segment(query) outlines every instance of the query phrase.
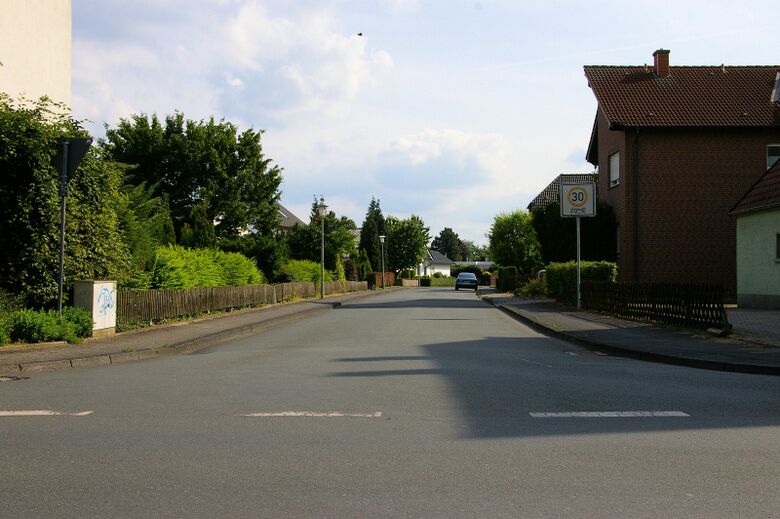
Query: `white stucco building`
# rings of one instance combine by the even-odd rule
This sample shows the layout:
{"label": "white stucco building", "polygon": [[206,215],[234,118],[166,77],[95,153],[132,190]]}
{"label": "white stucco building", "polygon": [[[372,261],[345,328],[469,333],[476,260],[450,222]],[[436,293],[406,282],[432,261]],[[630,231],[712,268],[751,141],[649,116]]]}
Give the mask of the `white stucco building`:
{"label": "white stucco building", "polygon": [[33,101],[44,95],[55,101],[71,106],[71,55],[72,51],[71,36],[71,0],[0,0],[0,84],[0,91],[16,99],[21,95]]}

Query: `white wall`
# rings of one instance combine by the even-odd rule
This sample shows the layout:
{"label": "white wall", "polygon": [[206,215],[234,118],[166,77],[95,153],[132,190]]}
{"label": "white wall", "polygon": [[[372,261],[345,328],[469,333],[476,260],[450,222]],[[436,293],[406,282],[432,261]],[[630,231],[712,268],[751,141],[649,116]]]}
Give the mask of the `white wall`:
{"label": "white wall", "polygon": [[29,99],[33,100],[45,95],[58,102],[71,106],[71,0],[0,0],[0,91],[8,94],[15,98],[22,94]]}

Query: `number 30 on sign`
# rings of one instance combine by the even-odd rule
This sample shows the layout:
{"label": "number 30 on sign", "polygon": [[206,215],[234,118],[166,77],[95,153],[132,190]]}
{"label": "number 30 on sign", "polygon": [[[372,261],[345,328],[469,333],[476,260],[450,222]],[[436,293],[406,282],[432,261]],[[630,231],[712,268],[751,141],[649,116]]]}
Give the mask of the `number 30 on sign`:
{"label": "number 30 on sign", "polygon": [[569,184],[563,183],[561,187],[560,197],[561,217],[592,217],[596,215],[596,201],[595,183],[573,183]]}

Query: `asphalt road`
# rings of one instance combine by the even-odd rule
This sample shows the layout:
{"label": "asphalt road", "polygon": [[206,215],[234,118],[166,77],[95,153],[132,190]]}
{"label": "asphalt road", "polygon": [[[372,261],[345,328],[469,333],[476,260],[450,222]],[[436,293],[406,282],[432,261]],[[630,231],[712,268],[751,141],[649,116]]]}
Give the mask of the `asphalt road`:
{"label": "asphalt road", "polygon": [[[442,289],[411,289],[383,293],[194,354],[124,365],[39,374],[27,380],[0,383],[0,516],[5,517],[181,517],[358,518],[383,517],[779,518],[780,506],[780,378],[705,371],[603,356],[539,335],[467,292]],[[19,416],[23,410],[62,413],[45,416]]]}

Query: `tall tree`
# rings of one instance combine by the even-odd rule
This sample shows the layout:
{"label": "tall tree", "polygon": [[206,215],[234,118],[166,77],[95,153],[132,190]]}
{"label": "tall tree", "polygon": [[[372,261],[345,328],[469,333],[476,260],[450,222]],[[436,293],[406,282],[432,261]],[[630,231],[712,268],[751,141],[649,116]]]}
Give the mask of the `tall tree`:
{"label": "tall tree", "polygon": [[[58,290],[60,205],[58,174],[50,162],[58,148],[58,137],[88,137],[87,133],[59,107],[43,99],[33,104],[17,103],[4,94],[0,94],[0,220],[0,287],[22,298],[28,306],[49,307],[56,303]],[[131,256],[122,239],[116,208],[121,197],[122,170],[102,157],[101,150],[92,147],[69,179],[66,212],[65,273],[66,295],[69,286],[75,279],[115,279],[121,282],[128,277]]]}
{"label": "tall tree", "polygon": [[[328,270],[336,270],[342,257],[353,253],[355,246],[355,236],[356,224],[350,219],[343,216],[339,218],[333,211],[329,211],[324,220],[325,242],[325,265]],[[321,251],[321,223],[318,211],[318,202],[316,198],[312,205],[308,226],[296,225],[289,232],[286,238],[292,259],[302,259],[319,262]]]}
{"label": "tall tree", "polygon": [[525,211],[517,210],[510,213],[501,213],[495,217],[488,236],[494,261],[503,266],[517,266],[518,271],[526,275],[532,275],[542,264],[539,243],[532,222],[531,215]]}
{"label": "tall tree", "polygon": [[369,262],[375,269],[379,269],[381,264],[381,246],[379,238],[380,235],[387,235],[387,231],[385,223],[385,219],[382,213],[379,200],[372,197],[360,234],[359,248],[366,251]]}
{"label": "tall tree", "polygon": [[[552,202],[545,207],[532,210],[533,224],[540,242],[542,259],[545,264],[552,262],[563,262],[576,259],[576,223],[574,218],[565,218],[560,216],[560,207],[558,202]],[[617,227],[613,208],[605,202],[598,201],[596,217],[582,218],[581,225],[581,255],[583,260],[602,261],[614,261],[616,254],[616,241]]]}
{"label": "tall tree", "polygon": [[409,218],[401,220],[394,217],[388,217],[386,221],[387,233],[387,238],[385,243],[386,265],[388,269],[397,273],[404,269],[415,268],[422,260],[426,253],[426,246],[430,240],[429,229],[418,216],[413,215]]}
{"label": "tall tree", "polygon": [[463,259],[471,261],[484,261],[488,259],[489,253],[486,246],[481,246],[477,245],[472,241],[466,240],[462,242],[465,249],[463,250],[467,251]]}
{"label": "tall tree", "polygon": [[445,227],[433,240],[431,243],[431,248],[439,252],[454,261],[459,261],[467,258],[463,253],[464,249],[463,243],[457,234],[451,228]]}
{"label": "tall tree", "polygon": [[128,175],[129,183],[157,186],[156,194],[167,199],[177,235],[181,239],[185,226],[190,226],[185,233],[189,240],[194,236],[209,236],[208,230],[200,229],[205,224],[213,226],[215,237],[235,236],[250,227],[258,234],[268,236],[275,232],[278,222],[277,202],[282,170],[263,154],[261,142],[262,131],[247,130],[240,133],[232,123],[211,119],[199,121],[188,120],[179,112],[166,117],[163,125],[155,115],[138,114],[121,120],[116,127],[107,129],[105,147],[108,157],[118,162],[135,165]]}

